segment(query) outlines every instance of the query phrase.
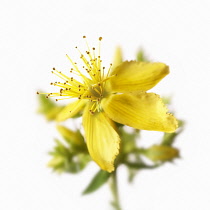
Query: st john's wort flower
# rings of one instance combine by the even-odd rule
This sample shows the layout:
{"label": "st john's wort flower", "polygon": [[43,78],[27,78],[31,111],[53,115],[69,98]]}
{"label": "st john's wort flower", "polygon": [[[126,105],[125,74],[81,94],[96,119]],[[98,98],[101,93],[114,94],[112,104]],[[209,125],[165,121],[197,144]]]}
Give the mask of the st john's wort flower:
{"label": "st john's wort flower", "polygon": [[[105,69],[102,64],[100,53],[96,57],[96,50],[93,48],[86,51],[85,55],[81,53],[80,57],[84,64],[83,68],[79,68],[76,63],[73,62],[69,56],[67,56],[73,67],[70,71],[70,77],[53,68],[52,72],[65,82],[56,82],[51,84],[60,87],[59,93],[49,93],[46,97],[63,97],[67,99],[77,99],[64,108],[58,116],[56,120],[62,121],[74,116],[79,112],[83,111],[83,125],[85,134],[85,138],[89,152],[93,160],[104,170],[111,172],[114,170],[114,161],[119,152],[120,138],[116,130],[114,122],[130,126],[137,129],[167,132],[174,132],[177,127],[177,121],[175,117],[169,113],[166,107],[158,95],[154,93],[147,93],[146,91],[152,88],[169,73],[169,67],[162,63],[156,63],[129,61],[124,62],[114,68]],[[99,41],[99,49],[102,38],[100,36]],[[79,79],[71,75],[76,75]]]}

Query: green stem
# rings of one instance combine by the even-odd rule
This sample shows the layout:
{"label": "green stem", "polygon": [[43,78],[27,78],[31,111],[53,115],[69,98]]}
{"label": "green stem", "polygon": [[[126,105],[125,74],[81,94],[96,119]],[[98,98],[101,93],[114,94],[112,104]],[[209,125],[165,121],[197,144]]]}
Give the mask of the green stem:
{"label": "green stem", "polygon": [[113,172],[111,176],[111,180],[110,187],[112,192],[113,198],[112,205],[115,209],[116,210],[122,210],[120,206],[119,197],[118,191],[117,176],[117,167],[114,172]]}

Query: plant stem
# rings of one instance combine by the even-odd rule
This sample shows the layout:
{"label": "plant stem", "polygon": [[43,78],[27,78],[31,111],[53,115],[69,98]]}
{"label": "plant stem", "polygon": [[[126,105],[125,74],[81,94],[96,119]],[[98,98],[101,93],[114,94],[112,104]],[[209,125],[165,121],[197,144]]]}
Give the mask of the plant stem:
{"label": "plant stem", "polygon": [[116,209],[114,210],[122,210],[120,206],[119,197],[118,191],[117,176],[117,167],[113,173],[112,173],[111,177],[111,181],[110,186],[112,193],[113,197],[113,201],[111,202],[112,206]]}

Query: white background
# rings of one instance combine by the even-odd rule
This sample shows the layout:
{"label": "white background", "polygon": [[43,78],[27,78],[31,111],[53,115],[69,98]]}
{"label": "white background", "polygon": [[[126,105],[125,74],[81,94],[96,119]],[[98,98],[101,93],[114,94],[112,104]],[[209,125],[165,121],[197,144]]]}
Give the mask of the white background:
{"label": "white background", "polygon": [[[178,139],[176,145],[181,151],[182,158],[175,161],[175,164],[167,164],[162,168],[152,171],[144,171],[137,176],[133,185],[128,185],[126,180],[127,174],[126,169],[122,167],[119,170],[119,179],[121,201],[124,210],[169,210],[185,209],[196,210],[200,209],[205,210],[210,210],[210,131],[209,114],[210,104],[209,98],[210,82],[210,5],[208,0],[157,0],[101,1],[97,0],[79,1],[64,0],[8,1],[0,0],[0,72],[1,99],[0,118],[1,122],[0,153],[0,210],[74,210],[93,209],[108,210],[111,196],[108,187],[104,186],[100,191],[89,196],[79,196],[88,181],[98,169],[94,163],[90,164],[79,176],[65,175],[58,176],[45,166],[50,157],[46,154],[54,145],[53,138],[57,135],[53,124],[47,124],[44,118],[36,114],[37,104],[36,90],[41,89],[50,91],[49,82],[54,81],[54,77],[50,74],[51,68],[55,66],[60,70],[69,68],[69,64],[65,56],[66,52],[70,55],[77,53],[74,48],[77,45],[83,45],[82,35],[86,35],[91,43],[97,43],[97,36],[103,36],[103,59],[110,63],[116,45],[122,45],[125,59],[133,59],[139,47],[143,47],[152,60],[164,62],[170,66],[171,72],[153,91],[160,95],[173,95],[173,107],[176,112],[176,117],[186,120],[186,127],[184,132]],[[152,138],[158,133],[152,131],[148,136]]]}

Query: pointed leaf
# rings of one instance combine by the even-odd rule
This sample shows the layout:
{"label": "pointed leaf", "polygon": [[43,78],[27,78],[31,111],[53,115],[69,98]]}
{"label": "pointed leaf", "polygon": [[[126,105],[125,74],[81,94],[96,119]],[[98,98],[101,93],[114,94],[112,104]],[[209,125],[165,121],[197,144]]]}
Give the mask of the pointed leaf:
{"label": "pointed leaf", "polygon": [[111,174],[112,173],[105,172],[107,171],[100,170],[93,178],[89,185],[87,187],[83,192],[83,195],[91,193],[99,189],[102,185],[106,183],[109,178]]}

